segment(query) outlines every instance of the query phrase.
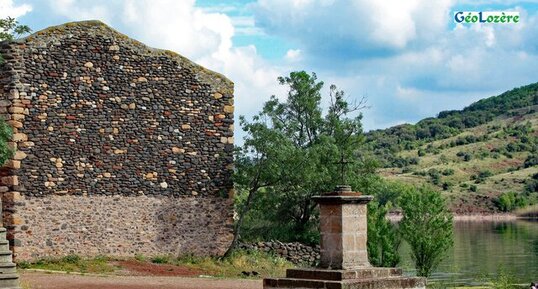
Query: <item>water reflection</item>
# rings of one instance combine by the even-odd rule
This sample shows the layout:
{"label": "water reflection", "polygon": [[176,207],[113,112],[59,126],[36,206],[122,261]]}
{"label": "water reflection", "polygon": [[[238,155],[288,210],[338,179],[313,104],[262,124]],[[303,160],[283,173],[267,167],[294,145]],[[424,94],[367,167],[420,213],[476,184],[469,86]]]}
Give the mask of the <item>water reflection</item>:
{"label": "water reflection", "polygon": [[[430,279],[465,285],[476,285],[482,283],[484,279],[495,277],[501,270],[513,276],[518,283],[529,284],[533,280],[538,279],[538,222],[518,220],[519,221],[483,221],[479,222],[461,221],[455,223],[454,248],[450,250],[447,257]],[[401,249],[402,257],[401,267],[409,274],[414,274],[413,264],[407,244],[403,244]]]}

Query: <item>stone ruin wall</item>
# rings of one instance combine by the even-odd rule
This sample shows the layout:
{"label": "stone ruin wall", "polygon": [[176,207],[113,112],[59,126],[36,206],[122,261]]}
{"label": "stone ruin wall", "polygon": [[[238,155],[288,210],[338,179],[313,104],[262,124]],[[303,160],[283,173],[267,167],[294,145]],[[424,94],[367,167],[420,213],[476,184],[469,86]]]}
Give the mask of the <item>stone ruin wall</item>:
{"label": "stone ruin wall", "polygon": [[0,115],[13,127],[14,133],[9,145],[17,151],[0,172],[0,191],[3,195],[4,224],[9,230],[9,238],[17,260],[27,260],[47,256],[60,256],[70,254],[131,256],[135,254],[153,255],[194,253],[215,255],[222,254],[232,240],[232,202],[233,186],[231,181],[233,140],[233,84],[221,75],[207,70],[172,52],[152,49],[119,33],[98,21],[86,21],[52,27],[15,42],[0,44],[0,50],[6,61],[0,68]]}

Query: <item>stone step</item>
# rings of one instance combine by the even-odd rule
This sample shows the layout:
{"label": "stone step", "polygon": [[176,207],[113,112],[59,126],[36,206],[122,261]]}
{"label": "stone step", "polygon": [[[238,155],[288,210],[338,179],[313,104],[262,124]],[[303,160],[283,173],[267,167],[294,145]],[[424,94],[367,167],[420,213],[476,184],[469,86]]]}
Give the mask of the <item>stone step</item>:
{"label": "stone step", "polygon": [[351,279],[363,279],[376,278],[393,277],[402,276],[402,269],[396,268],[388,268],[372,267],[370,268],[364,268],[348,270],[334,270],[314,268],[306,268],[288,269],[286,272],[286,278],[302,279],[325,280],[333,280],[337,281]]}
{"label": "stone step", "polygon": [[340,289],[339,284],[340,286],[341,281],[331,281],[317,280],[305,279],[283,278],[268,278],[263,280],[263,289],[288,288],[323,288]]}
{"label": "stone step", "polygon": [[7,236],[7,230],[5,228],[1,227],[0,228],[0,240],[5,240],[7,239],[6,234]]}
{"label": "stone step", "polygon": [[0,251],[0,263],[11,263],[12,261],[12,252],[8,250],[2,250],[4,251]]}
{"label": "stone step", "polygon": [[0,251],[4,251],[9,250],[9,241],[5,240],[0,240]]}
{"label": "stone step", "polygon": [[389,277],[387,278],[377,278],[358,280],[348,280],[342,281],[343,285],[341,288],[352,289],[365,289],[398,288],[405,288],[426,289],[426,278],[406,277]]}
{"label": "stone step", "polygon": [[323,289],[374,289],[399,288],[406,289],[426,289],[426,278],[402,277],[388,277],[386,278],[356,279],[349,279],[341,281],[304,279],[282,278],[264,279],[263,288],[265,289],[288,288],[302,288],[306,289],[310,288]]}
{"label": "stone step", "polygon": [[18,275],[14,274],[7,274],[5,275],[0,275],[0,288],[19,288],[19,279]]}
{"label": "stone step", "polygon": [[16,264],[14,263],[3,263],[1,264],[0,265],[0,274],[15,274],[16,272]]}

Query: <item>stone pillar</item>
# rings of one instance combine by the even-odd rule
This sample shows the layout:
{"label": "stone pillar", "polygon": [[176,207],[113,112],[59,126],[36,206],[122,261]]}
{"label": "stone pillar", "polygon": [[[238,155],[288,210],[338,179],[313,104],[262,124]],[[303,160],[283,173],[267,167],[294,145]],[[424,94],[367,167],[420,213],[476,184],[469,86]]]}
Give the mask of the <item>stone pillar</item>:
{"label": "stone pillar", "polygon": [[367,203],[373,199],[373,196],[364,196],[357,192],[352,192],[350,186],[340,186],[333,192],[325,195],[312,197],[320,206],[321,258],[319,267],[326,269],[338,269],[345,270],[372,267],[368,261],[367,246]]}
{"label": "stone pillar", "polygon": [[338,186],[335,191],[321,196],[316,196],[312,199],[320,204],[321,258],[319,268],[294,268],[286,270],[286,278],[265,278],[263,289],[315,289],[323,288],[356,289],[426,289],[426,278],[408,277],[402,276],[402,270],[395,268],[376,268],[371,266],[368,261],[367,250],[367,203],[372,200],[374,196],[363,196],[357,192],[352,192],[350,186]]}
{"label": "stone pillar", "polygon": [[[12,253],[9,248],[9,243],[6,238],[7,230],[3,227],[3,223],[0,223],[0,288],[15,289],[20,289],[19,282],[19,277],[16,271],[16,264],[12,262]],[[0,197],[0,217],[2,213],[2,203]]]}

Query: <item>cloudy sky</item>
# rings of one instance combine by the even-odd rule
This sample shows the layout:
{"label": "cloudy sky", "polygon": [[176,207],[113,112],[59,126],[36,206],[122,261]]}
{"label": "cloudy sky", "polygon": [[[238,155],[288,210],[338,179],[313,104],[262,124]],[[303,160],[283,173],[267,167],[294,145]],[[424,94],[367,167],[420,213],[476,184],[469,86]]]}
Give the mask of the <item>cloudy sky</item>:
{"label": "cloudy sky", "polygon": [[[415,122],[425,117],[434,116],[441,110],[462,108],[479,99],[497,94],[515,87],[538,81],[538,0],[525,1],[473,0],[454,1],[450,0],[256,0],[5,0],[0,0],[0,17],[13,16],[36,31],[48,26],[76,20],[99,19],[120,31],[153,47],[173,50],[211,69],[222,73],[236,83],[236,115],[253,115],[271,95],[284,95],[285,91],[277,84],[276,77],[297,70],[315,72],[327,85],[334,84],[345,91],[351,100],[366,96],[371,108],[363,112],[365,130],[387,127],[406,122]],[[522,20],[516,24],[454,24],[453,14],[458,11],[519,11]]]}

